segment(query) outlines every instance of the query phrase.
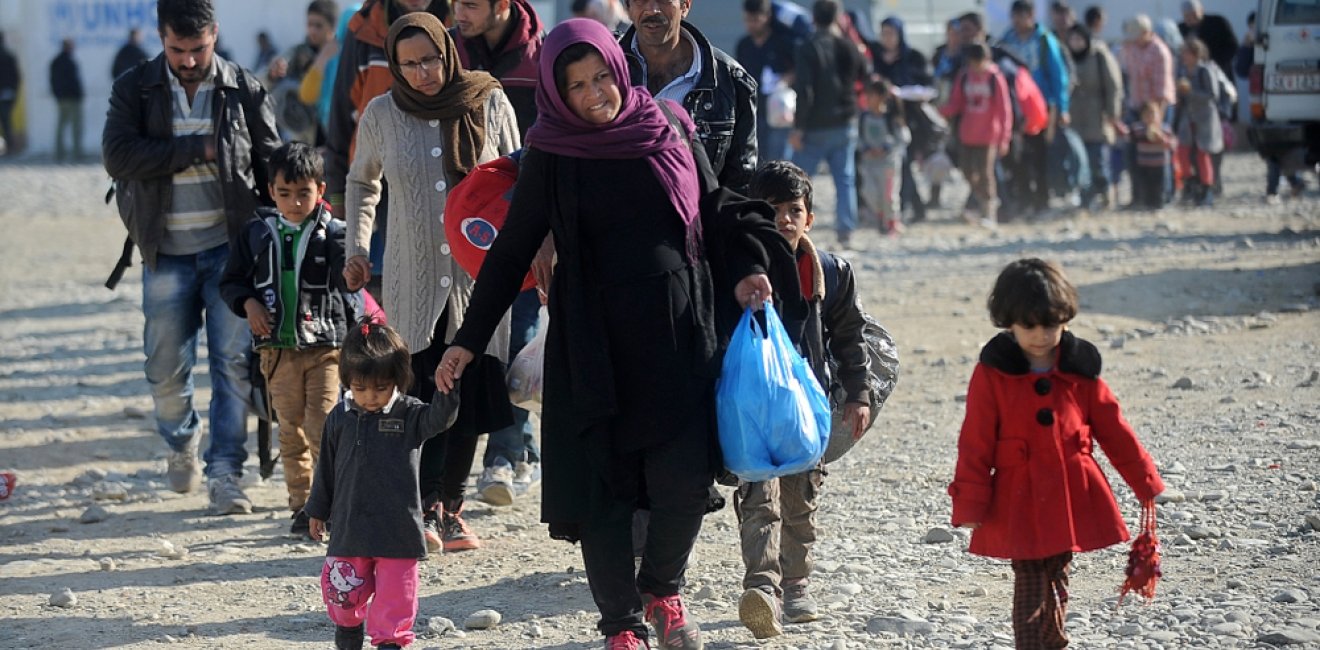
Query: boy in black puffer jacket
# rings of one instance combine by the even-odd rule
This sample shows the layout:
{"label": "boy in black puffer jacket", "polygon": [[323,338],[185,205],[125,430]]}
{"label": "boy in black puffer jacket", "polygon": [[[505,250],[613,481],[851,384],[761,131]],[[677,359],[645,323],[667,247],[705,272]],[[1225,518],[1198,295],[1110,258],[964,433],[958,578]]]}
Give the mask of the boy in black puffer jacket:
{"label": "boy in black puffer jacket", "polygon": [[[769,202],[776,210],[776,225],[797,256],[801,291],[809,306],[805,322],[785,321],[788,332],[824,387],[831,385],[827,356],[838,365],[835,380],[844,388],[844,422],[850,425],[855,439],[867,430],[871,416],[871,400],[867,380],[871,361],[862,334],[866,318],[857,297],[852,269],[844,259],[817,250],[806,235],[813,223],[811,181],[802,169],[787,161],[769,161],[752,176],[750,196]],[[818,606],[807,590],[812,564],[810,549],[816,538],[815,516],[823,473],[819,466],[810,471],[763,482],[740,482],[735,497],[735,509],[740,523],[743,558],[746,569],[739,607],[739,618],[758,640],[782,634],[782,620],[798,624],[819,618]]]}

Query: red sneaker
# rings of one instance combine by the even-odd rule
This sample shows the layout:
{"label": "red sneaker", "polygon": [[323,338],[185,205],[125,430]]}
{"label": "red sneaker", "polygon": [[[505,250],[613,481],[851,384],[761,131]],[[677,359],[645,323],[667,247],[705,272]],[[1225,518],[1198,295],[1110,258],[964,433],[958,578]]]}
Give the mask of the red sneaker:
{"label": "red sneaker", "polygon": [[632,630],[627,630],[618,634],[608,637],[606,641],[606,650],[649,650],[649,646],[645,640],[638,638]]}
{"label": "red sneaker", "polygon": [[679,594],[659,598],[649,594],[642,594],[644,618],[653,627],[659,648],[664,649],[693,650],[703,650],[703,645],[698,624],[694,621],[688,620],[686,609]]}
{"label": "red sneaker", "polygon": [[440,514],[441,534],[444,552],[452,552],[477,549],[481,547],[481,543],[476,534],[472,532],[462,517],[461,509],[452,513],[442,509]]}

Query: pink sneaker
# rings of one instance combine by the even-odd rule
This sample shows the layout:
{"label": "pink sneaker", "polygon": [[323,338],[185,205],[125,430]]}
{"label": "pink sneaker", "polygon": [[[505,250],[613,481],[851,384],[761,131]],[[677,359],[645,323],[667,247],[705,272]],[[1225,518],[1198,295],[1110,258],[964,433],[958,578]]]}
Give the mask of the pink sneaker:
{"label": "pink sneaker", "polygon": [[686,609],[679,594],[663,597],[656,597],[649,594],[642,594],[644,618],[653,627],[659,648],[664,649],[691,650],[703,650],[703,645],[698,624],[694,621],[688,620]]}
{"label": "pink sneaker", "polygon": [[650,650],[645,640],[638,638],[633,631],[628,630],[618,634],[608,637],[606,643],[606,650]]}

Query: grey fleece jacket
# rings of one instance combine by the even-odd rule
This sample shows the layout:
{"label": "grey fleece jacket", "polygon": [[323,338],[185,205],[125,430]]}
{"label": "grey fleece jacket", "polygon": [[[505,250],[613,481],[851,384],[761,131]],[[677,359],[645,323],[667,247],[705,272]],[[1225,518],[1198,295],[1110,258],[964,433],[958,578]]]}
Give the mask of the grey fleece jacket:
{"label": "grey fleece jacket", "polygon": [[426,555],[418,477],[421,445],[427,440],[452,427],[458,412],[458,389],[447,395],[437,391],[430,405],[410,396],[399,395],[382,411],[374,413],[363,411],[347,396],[332,410],[325,424],[320,457],[315,472],[312,490],[304,509],[310,517],[331,522],[332,530],[326,555],[340,557],[422,558]]}

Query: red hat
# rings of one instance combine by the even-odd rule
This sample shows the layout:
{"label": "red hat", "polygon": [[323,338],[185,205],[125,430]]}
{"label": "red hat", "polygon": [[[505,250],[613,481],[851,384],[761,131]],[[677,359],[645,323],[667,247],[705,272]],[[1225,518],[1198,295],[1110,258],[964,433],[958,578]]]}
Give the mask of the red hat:
{"label": "red hat", "polygon": [[[505,222],[519,169],[520,151],[479,165],[470,172],[463,181],[452,188],[446,200],[444,227],[454,260],[473,278],[477,277],[486,254]],[[535,277],[529,272],[521,288],[526,290],[536,286]]]}

